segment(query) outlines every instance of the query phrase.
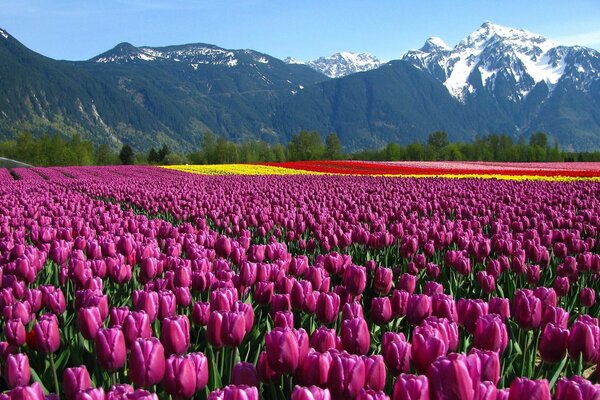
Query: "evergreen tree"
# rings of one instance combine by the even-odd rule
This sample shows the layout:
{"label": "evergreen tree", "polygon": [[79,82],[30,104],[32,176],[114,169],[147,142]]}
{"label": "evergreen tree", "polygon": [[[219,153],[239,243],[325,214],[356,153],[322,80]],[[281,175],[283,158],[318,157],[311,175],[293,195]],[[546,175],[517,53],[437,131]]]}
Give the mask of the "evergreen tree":
{"label": "evergreen tree", "polygon": [[336,160],[341,159],[343,155],[342,152],[342,145],[340,140],[335,132],[331,132],[326,138],[325,145],[324,158],[330,160]]}
{"label": "evergreen tree", "polygon": [[121,149],[121,150],[119,154],[119,159],[122,165],[130,165],[134,164],[135,156],[135,155],[132,149],[128,144],[124,144]]}
{"label": "evergreen tree", "polygon": [[153,146],[149,151],[147,159],[148,163],[153,164],[158,163],[159,161],[159,155]]}

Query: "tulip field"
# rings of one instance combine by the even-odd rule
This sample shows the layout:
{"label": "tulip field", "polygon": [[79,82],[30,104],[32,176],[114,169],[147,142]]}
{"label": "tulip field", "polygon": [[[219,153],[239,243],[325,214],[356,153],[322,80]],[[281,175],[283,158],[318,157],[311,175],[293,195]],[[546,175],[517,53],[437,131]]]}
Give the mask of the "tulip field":
{"label": "tulip field", "polygon": [[595,301],[600,287],[600,164],[410,163],[318,161],[258,165],[65,167],[0,169],[0,399],[124,400],[129,399],[312,399],[600,400],[600,302]]}

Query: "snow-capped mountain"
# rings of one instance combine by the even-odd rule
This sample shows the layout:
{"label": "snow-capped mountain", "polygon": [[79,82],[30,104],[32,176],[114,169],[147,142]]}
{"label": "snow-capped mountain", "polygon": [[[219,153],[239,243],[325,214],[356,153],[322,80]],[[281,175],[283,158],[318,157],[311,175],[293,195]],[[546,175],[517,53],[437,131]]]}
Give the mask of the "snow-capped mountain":
{"label": "snow-capped mountain", "polygon": [[540,35],[521,29],[510,28],[487,22],[451,49],[440,38],[430,38],[421,49],[407,52],[402,59],[420,69],[429,73],[444,84],[452,96],[464,102],[472,94],[484,89],[497,97],[501,96],[513,102],[521,101],[539,84],[546,85],[550,93],[561,80],[569,81],[579,90],[588,90],[591,83],[600,77],[600,54],[592,49],[576,46],[571,47],[560,46]]}
{"label": "snow-capped mountain", "polygon": [[235,67],[242,59],[247,62],[251,62],[263,64],[268,64],[271,58],[270,56],[251,50],[227,50],[214,45],[198,43],[174,46],[160,47],[137,47],[127,43],[121,43],[114,48],[90,60],[99,63],[123,63],[145,61],[169,61],[187,63],[195,69],[201,64],[218,65],[222,65],[230,67]]}
{"label": "snow-capped mountain", "polygon": [[374,56],[366,53],[343,52],[339,52],[327,57],[321,57],[316,60],[310,61],[305,63],[296,59],[289,57],[283,61],[289,64],[305,64],[317,71],[322,73],[331,78],[339,78],[354,73],[368,71],[380,67],[383,63]]}

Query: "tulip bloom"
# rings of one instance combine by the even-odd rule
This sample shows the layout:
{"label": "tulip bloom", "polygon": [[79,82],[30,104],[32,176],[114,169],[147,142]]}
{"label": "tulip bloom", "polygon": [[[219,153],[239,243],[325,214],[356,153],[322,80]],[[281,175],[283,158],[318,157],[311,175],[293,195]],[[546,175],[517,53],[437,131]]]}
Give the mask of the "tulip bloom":
{"label": "tulip bloom", "polygon": [[316,386],[304,387],[299,386],[295,386],[292,392],[291,396],[291,400],[331,400],[331,394],[327,388],[323,389]]}
{"label": "tulip bloom", "polygon": [[164,380],[165,391],[170,395],[176,398],[191,398],[196,391],[196,380],[195,365],[191,358],[172,354],[166,361],[166,366]]}
{"label": "tulip bloom", "polygon": [[110,311],[110,316],[109,327],[113,327],[117,325],[122,326],[126,317],[128,316],[130,312],[129,307],[112,307]]}
{"label": "tulip bloom", "polygon": [[510,393],[508,399],[511,400],[527,400],[531,399],[542,400],[551,400],[550,391],[548,381],[544,379],[540,380],[532,380],[525,378],[515,378],[510,386]]}
{"label": "tulip bloom", "polygon": [[331,349],[335,349],[340,347],[340,340],[336,333],[335,329],[329,329],[325,326],[321,326],[313,331],[310,338],[310,347],[321,353],[323,353]]}
{"label": "tulip bloom", "polygon": [[25,327],[20,319],[13,319],[6,322],[5,327],[5,333],[7,341],[10,345],[18,347],[26,343],[26,334]]}
{"label": "tulip bloom", "polygon": [[93,306],[91,307],[83,307],[78,310],[78,324],[79,330],[83,337],[88,340],[94,340],[98,331],[103,325],[103,321],[101,317],[99,308]]}
{"label": "tulip bloom", "polygon": [[573,360],[577,360],[581,354],[582,355],[583,363],[588,364],[595,362],[598,355],[598,347],[600,343],[600,328],[597,320],[586,315],[580,315],[571,327],[568,342],[568,351],[570,356]]}
{"label": "tulip bloom", "polygon": [[382,353],[384,358],[385,364],[393,375],[397,375],[401,373],[410,371],[411,346],[403,337],[386,332],[383,339],[383,349]]}
{"label": "tulip bloom", "polygon": [[385,325],[391,320],[392,312],[390,299],[387,297],[380,297],[378,298],[373,298],[371,305],[371,317],[374,323],[378,325]]}
{"label": "tulip bloom", "polygon": [[447,353],[449,344],[448,339],[441,331],[429,325],[415,327],[411,340],[412,344],[411,350],[411,354],[414,366],[421,373],[426,373],[429,367],[437,358],[446,354]]}
{"label": "tulip bloom", "polygon": [[190,344],[190,330],[189,321],[186,315],[177,315],[179,316],[165,318],[162,322],[161,333],[161,341],[165,349],[166,355],[175,354],[183,354],[187,352]]}
{"label": "tulip bloom", "polygon": [[386,295],[390,292],[392,285],[393,272],[390,268],[378,267],[375,270],[375,274],[373,282],[374,287],[377,293],[382,296]]}
{"label": "tulip bloom", "polygon": [[555,400],[597,400],[600,396],[600,387],[581,377],[577,376],[574,376],[570,378],[561,378],[556,382]]}
{"label": "tulip bloom", "polygon": [[458,320],[459,324],[465,328],[469,333],[474,334],[477,322],[481,316],[488,314],[488,305],[485,301],[478,299],[464,299],[462,298],[458,300],[457,307]]}
{"label": "tulip bloom", "polygon": [[249,387],[245,385],[230,385],[221,389],[217,389],[210,393],[207,400],[258,400],[259,398],[258,389],[255,387]]}
{"label": "tulip bloom", "polygon": [[143,311],[132,311],[125,319],[122,328],[127,347],[130,348],[138,338],[150,338],[152,335],[152,331],[150,323],[150,319],[147,313]]}
{"label": "tulip bloom", "polygon": [[506,349],[509,340],[507,328],[500,316],[493,314],[489,314],[479,318],[476,324],[474,335],[474,347],[485,350],[489,350],[501,353]]}
{"label": "tulip bloom", "polygon": [[321,292],[317,300],[316,307],[316,314],[319,321],[325,324],[329,324],[333,322],[337,317],[339,311],[340,303],[340,298],[337,293],[329,292]]}
{"label": "tulip bloom", "polygon": [[469,352],[470,360],[474,360],[473,356],[477,357],[479,361],[480,373],[480,381],[488,381],[495,385],[499,382],[500,378],[501,369],[500,360],[500,356],[498,352],[492,351],[481,350],[474,348]]}
{"label": "tulip bloom", "polygon": [[321,353],[317,351],[310,351],[307,356],[304,363],[299,367],[301,372],[300,373],[301,382],[306,385],[316,385],[322,387],[326,387],[328,382],[328,378],[332,357],[330,352],[325,352]]}
{"label": "tulip bloom", "polygon": [[581,290],[579,298],[581,303],[584,307],[589,308],[593,306],[595,304],[596,294],[594,289],[589,287],[586,287]]}
{"label": "tulip bloom", "polygon": [[105,370],[109,372],[113,372],[124,367],[126,360],[126,347],[124,335],[120,327],[113,327],[115,328],[100,329],[97,334],[95,339],[96,353],[100,366]]}
{"label": "tulip bloom", "polygon": [[354,318],[342,321],[341,336],[341,342],[344,349],[352,354],[365,355],[369,350],[371,341],[369,328],[365,319],[363,318]]}
{"label": "tulip bloom", "polygon": [[253,364],[246,362],[239,362],[234,366],[232,370],[232,374],[231,383],[235,385],[244,385],[258,387],[260,382],[258,376],[258,372],[256,368]]}
{"label": "tulip bloom", "polygon": [[163,379],[165,372],[165,358],[164,347],[157,338],[152,338],[144,339],[140,338],[133,343],[130,355],[129,364],[128,363],[130,378],[136,386],[148,387],[158,383]]}
{"label": "tulip bloom", "polygon": [[75,396],[75,400],[104,400],[105,398],[105,393],[103,388],[90,388],[77,392]]}
{"label": "tulip bloom", "polygon": [[203,353],[198,352],[194,353],[190,353],[186,355],[193,362],[195,374],[196,392],[205,388],[208,382],[209,374],[209,370],[207,357]]}
{"label": "tulip bloom", "polygon": [[423,375],[415,376],[417,375],[401,374],[397,379],[394,385],[393,395],[392,400],[429,400],[429,383],[427,377]]}
{"label": "tulip bloom", "polygon": [[87,389],[92,387],[91,379],[86,367],[83,365],[79,367],[66,368],[63,375],[63,391],[64,391],[66,400],[74,400],[77,392]]}
{"label": "tulip bloom", "polygon": [[431,315],[432,309],[432,304],[431,299],[429,296],[422,294],[414,294],[409,297],[407,305],[406,314],[407,321],[412,325],[417,325],[423,321],[426,318]]}
{"label": "tulip bloom", "polygon": [[441,318],[445,318],[452,322],[458,321],[458,317],[456,309],[456,304],[453,298],[449,295],[436,293],[432,295],[431,299],[432,301],[432,315]]}
{"label": "tulip bloom", "polygon": [[329,372],[328,382],[328,386],[335,398],[343,398],[341,397],[356,398],[365,384],[365,376],[366,372],[364,363],[359,356],[351,355],[344,353],[333,353],[332,360]]}
{"label": "tulip bloom", "polygon": [[265,336],[265,348],[270,368],[281,373],[291,373],[295,372],[299,365],[300,351],[298,342],[296,336],[291,329],[275,328]]}
{"label": "tulip bloom", "polygon": [[26,354],[20,353],[16,354],[8,354],[6,361],[5,378],[9,388],[15,388],[15,387],[28,385],[31,378],[31,374],[29,360]]}
{"label": "tulip bloom", "polygon": [[365,387],[371,389],[375,391],[381,391],[384,389],[386,381],[386,368],[383,357],[380,355],[373,355],[369,357],[363,356],[363,361],[365,365]]}
{"label": "tulip bloom", "polygon": [[523,290],[517,290],[513,301],[514,319],[521,328],[526,329],[533,329],[539,327],[542,315],[542,304],[540,299]]}
{"label": "tulip bloom", "polygon": [[441,357],[431,364],[427,374],[429,382],[430,398],[436,400],[473,400],[477,399],[476,394],[479,387],[479,377],[472,375],[469,369],[467,357],[461,354],[452,354],[446,357]]}
{"label": "tulip bloom", "polygon": [[43,353],[54,353],[60,348],[60,336],[58,322],[56,315],[48,313],[41,316],[34,327],[35,349]]}
{"label": "tulip bloom", "polygon": [[555,363],[560,361],[565,356],[567,349],[569,337],[569,330],[563,328],[550,323],[545,325],[543,330],[539,346],[540,355],[543,361],[547,363]]}

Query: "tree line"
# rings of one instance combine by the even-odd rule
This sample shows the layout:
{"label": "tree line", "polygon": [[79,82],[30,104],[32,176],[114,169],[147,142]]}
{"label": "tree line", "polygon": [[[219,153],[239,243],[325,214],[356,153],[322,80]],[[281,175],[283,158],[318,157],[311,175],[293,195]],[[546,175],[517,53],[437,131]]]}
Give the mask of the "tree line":
{"label": "tree line", "polygon": [[544,132],[533,133],[527,142],[523,137],[516,140],[507,135],[496,135],[478,136],[471,142],[450,142],[445,131],[432,132],[424,143],[416,141],[405,146],[392,142],[379,149],[345,153],[340,140],[335,133],[329,133],[324,140],[317,131],[301,131],[291,137],[287,145],[266,143],[258,140],[236,143],[214,135],[209,132],[204,133],[198,150],[185,154],[174,152],[165,145],[158,148],[152,148],[147,152],[136,152],[126,143],[117,152],[105,144],[96,145],[77,136],[45,135],[37,138],[27,132],[21,133],[13,140],[0,141],[0,156],[38,166],[141,164],[159,165],[243,163],[349,159],[379,161],[427,161],[432,160],[455,161],[510,161],[514,162],[575,161],[600,161],[600,151],[590,152],[569,152],[561,150],[557,143],[551,143]]}

